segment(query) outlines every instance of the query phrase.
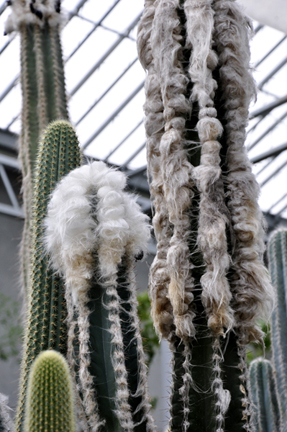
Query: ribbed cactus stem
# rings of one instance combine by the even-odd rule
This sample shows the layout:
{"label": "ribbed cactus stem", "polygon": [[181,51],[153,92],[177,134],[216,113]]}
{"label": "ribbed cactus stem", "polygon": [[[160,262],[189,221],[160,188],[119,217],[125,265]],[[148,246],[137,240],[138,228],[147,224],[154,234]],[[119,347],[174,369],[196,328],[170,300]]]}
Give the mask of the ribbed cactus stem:
{"label": "ribbed cactus stem", "polygon": [[8,18],[6,25],[6,32],[16,31],[20,32],[21,48],[21,78],[22,100],[22,128],[20,137],[19,156],[22,168],[25,219],[21,250],[22,276],[24,288],[24,294],[27,295],[29,283],[31,256],[31,228],[34,170],[40,137],[44,129],[51,121],[59,119],[68,119],[67,102],[66,96],[62,53],[62,49],[59,35],[62,18],[60,11],[60,2],[48,0],[41,1],[21,0],[13,0],[11,4],[12,12]]}
{"label": "ribbed cactus stem", "polygon": [[271,336],[273,356],[273,360],[276,372],[276,376],[275,380],[279,396],[279,403],[282,420],[284,427],[284,432],[287,431],[287,342],[287,255],[287,230],[282,228],[274,232],[270,237],[268,246],[269,268],[273,285],[275,289],[275,306],[272,315]]}
{"label": "ribbed cactus stem", "polygon": [[280,416],[279,404],[276,389],[274,371],[270,361],[260,358],[253,360],[250,366],[250,380],[251,396],[253,404],[254,418],[253,420],[256,431],[265,432],[282,432],[282,426]]}
{"label": "ribbed cactus stem", "polygon": [[146,371],[138,320],[136,315],[137,305],[133,268],[134,258],[139,252],[146,250],[149,231],[145,216],[141,214],[134,198],[123,191],[126,181],[123,174],[107,168],[104,163],[96,162],[73,171],[61,181],[52,195],[46,220],[46,246],[51,256],[54,269],[64,277],[66,296],[69,304],[68,321],[76,331],[69,332],[68,349],[68,357],[72,367],[76,366],[76,380],[83,403],[88,425],[91,430],[138,432],[154,430],[153,421],[149,414],[150,406],[147,392]]}
{"label": "ribbed cactus stem", "polygon": [[50,350],[41,353],[35,360],[32,365],[29,377],[27,397],[27,409],[25,421],[25,432],[76,432],[74,409],[74,402],[71,378],[67,362],[63,356],[56,351]]}
{"label": "ribbed cactus stem", "polygon": [[77,137],[71,125],[65,121],[59,121],[50,124],[43,136],[40,144],[36,170],[34,195],[33,216],[33,247],[30,298],[25,339],[24,354],[22,362],[21,389],[17,417],[17,431],[23,431],[23,424],[28,376],[31,364],[37,355],[43,350],[54,349],[64,354],[67,350],[67,334],[66,321],[67,313],[62,280],[49,268],[49,256],[45,255],[43,248],[43,237],[44,231],[43,222],[46,215],[49,196],[60,179],[71,170],[80,165],[80,152]]}
{"label": "ribbed cactus stem", "polygon": [[272,303],[272,289],[262,259],[264,248],[262,217],[257,201],[258,187],[244,148],[245,132],[250,100],[254,93],[253,79],[249,71],[248,19],[242,14],[235,1],[225,0],[145,0],[145,10],[139,25],[138,44],[139,59],[147,71],[145,112],[146,120],[148,170],[151,177],[151,196],[155,207],[154,226],[158,244],[157,255],[151,269],[150,286],[153,318],[158,332],[170,341],[174,359],[173,388],[170,427],[171,431],[234,432],[251,431],[249,403],[247,389],[246,345],[249,341],[262,339],[262,335],[256,324],[256,319],[269,311]]}

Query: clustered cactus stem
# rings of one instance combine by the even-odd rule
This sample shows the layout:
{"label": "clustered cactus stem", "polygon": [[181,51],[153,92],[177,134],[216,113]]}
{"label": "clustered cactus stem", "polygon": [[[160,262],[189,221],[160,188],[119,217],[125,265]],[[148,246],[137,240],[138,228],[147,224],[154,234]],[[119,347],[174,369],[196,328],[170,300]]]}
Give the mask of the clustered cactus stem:
{"label": "clustered cactus stem", "polygon": [[74,406],[72,383],[68,365],[64,357],[60,353],[50,350],[41,353],[34,361],[30,371],[27,396],[27,411],[25,421],[25,432],[76,432]]}
{"label": "clustered cactus stem", "polygon": [[[245,346],[248,342],[262,340],[262,334],[256,325],[256,318],[269,313],[273,297],[273,291],[262,261],[264,249],[262,217],[258,204],[258,188],[244,145],[249,103],[254,93],[254,84],[249,69],[249,32],[250,23],[233,0],[146,0],[144,12],[139,26],[138,41],[139,58],[147,72],[145,105],[147,142],[148,170],[151,177],[151,195],[155,206],[154,227],[158,243],[158,252],[151,269],[150,290],[154,322],[159,333],[170,341],[174,357],[174,377],[170,427],[173,431],[212,430],[218,432],[251,430],[249,401],[246,388],[247,374]],[[208,366],[201,373],[199,368],[203,365]],[[174,402],[181,414],[176,413]],[[204,394],[208,394],[208,404],[205,399]]]}
{"label": "clustered cactus stem", "polygon": [[261,358],[258,358],[253,361],[250,366],[250,384],[252,400],[254,407],[254,419],[255,431],[270,432],[276,431],[281,432],[282,428],[280,417],[279,403],[277,398],[275,380],[273,368],[269,361]]}
{"label": "clustered cactus stem", "polygon": [[276,386],[278,393],[278,399],[283,428],[282,431],[286,432],[287,428],[287,348],[286,344],[287,338],[287,255],[287,230],[282,228],[273,233],[270,238],[268,246],[269,268],[273,285],[275,289],[275,306],[272,314],[271,333],[271,337],[274,367],[276,372],[275,377]]}
{"label": "clustered cactus stem", "polygon": [[59,180],[71,170],[80,165],[80,152],[77,138],[73,129],[67,121],[59,121],[50,124],[43,136],[40,144],[36,169],[33,211],[33,242],[31,286],[29,298],[29,304],[23,357],[21,369],[21,388],[17,415],[16,428],[18,432],[23,431],[23,424],[26,407],[27,385],[28,376],[32,362],[42,350],[53,349],[65,354],[67,350],[67,336],[66,319],[67,313],[62,280],[50,269],[49,264],[50,257],[44,254],[43,241],[44,229],[43,222],[46,214],[49,196]]}
{"label": "clustered cactus stem", "polygon": [[68,322],[70,327],[68,343],[68,357],[71,367],[76,369],[76,380],[86,417],[86,430],[90,431],[103,430],[112,432],[122,430],[129,432],[154,431],[153,421],[149,413],[150,407],[147,393],[146,370],[137,314],[134,268],[134,257],[147,249],[147,241],[149,237],[149,227],[134,198],[124,191],[126,179],[122,173],[110,169],[100,161],[73,171],[60,182],[52,195],[46,220],[46,247],[51,256],[53,267],[65,279],[65,288],[68,307]]}
{"label": "clustered cactus stem", "polygon": [[31,227],[33,191],[33,178],[39,140],[44,129],[51,121],[59,119],[68,119],[67,102],[65,90],[65,85],[61,44],[59,36],[62,18],[60,12],[60,0],[12,0],[11,5],[12,11],[6,23],[6,32],[19,31],[21,43],[21,78],[22,100],[22,128],[20,137],[19,156],[22,168],[23,184],[23,194],[25,218],[24,228],[21,251],[22,275],[22,280],[25,296],[28,296],[31,254]]}

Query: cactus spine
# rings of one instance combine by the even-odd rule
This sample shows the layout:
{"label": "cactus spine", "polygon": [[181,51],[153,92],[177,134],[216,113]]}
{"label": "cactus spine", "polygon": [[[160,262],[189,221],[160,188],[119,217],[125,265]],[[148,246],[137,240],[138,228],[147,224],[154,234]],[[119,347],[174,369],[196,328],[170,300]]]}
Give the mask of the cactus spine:
{"label": "cactus spine", "polygon": [[59,121],[50,124],[42,138],[40,145],[36,168],[33,213],[33,245],[30,299],[23,360],[22,365],[21,386],[17,417],[17,431],[23,431],[23,425],[26,399],[28,374],[32,363],[36,356],[43,350],[52,349],[65,353],[67,349],[67,332],[65,320],[67,315],[62,280],[49,269],[49,257],[44,255],[43,244],[43,221],[46,214],[49,196],[58,181],[71,170],[80,165],[80,153],[77,138],[73,129],[67,121]]}
{"label": "cactus spine", "polygon": [[267,360],[266,360],[260,358],[253,361],[250,366],[250,384],[252,401],[254,405],[254,424],[256,431],[266,432],[281,431],[280,413],[276,390],[274,374],[271,363]]}
{"label": "cactus spine", "polygon": [[67,362],[62,355],[55,351],[49,350],[41,353],[35,360],[32,365],[29,377],[27,397],[27,411],[25,421],[25,432],[39,432],[37,431],[50,432],[54,431],[61,432],[76,432],[74,413],[72,383]]}
{"label": "cactus spine", "polygon": [[23,184],[23,191],[25,218],[21,252],[22,274],[22,279],[25,297],[28,294],[31,257],[31,228],[33,189],[33,179],[39,140],[44,128],[52,121],[58,119],[68,119],[62,52],[59,31],[61,22],[60,7],[60,1],[48,0],[41,1],[21,0],[12,0],[12,12],[6,24],[7,33],[15,30],[20,33],[21,45],[21,77],[22,99],[22,127],[20,141],[19,156],[22,168]]}
{"label": "cactus spine", "polygon": [[262,262],[264,248],[262,218],[257,202],[258,190],[244,147],[249,102],[254,92],[253,80],[249,72],[248,20],[244,17],[234,1],[224,0],[146,0],[144,13],[139,27],[138,48],[140,61],[147,71],[145,112],[146,119],[148,169],[151,175],[151,193],[155,208],[153,223],[158,243],[158,251],[150,272],[150,290],[153,318],[158,332],[169,340],[174,357],[173,386],[170,427],[171,431],[242,432],[251,429],[249,400],[247,394],[247,373],[245,347],[249,341],[261,339],[262,335],[255,322],[264,310],[269,310],[272,303],[272,289]]}
{"label": "cactus spine", "polygon": [[68,175],[61,181],[53,193],[48,209],[48,215],[45,222],[46,228],[46,246],[51,256],[54,268],[64,278],[68,311],[69,332],[68,345],[68,356],[71,367],[77,370],[76,382],[82,399],[87,422],[86,430],[90,431],[94,430],[138,432],[154,430],[153,421],[149,414],[150,407],[147,394],[146,381],[146,370],[137,314],[137,304],[133,269],[134,255],[146,250],[149,231],[145,216],[141,214],[134,198],[123,191],[126,181],[123,174],[107,168],[104,163],[94,162],[93,164],[79,168]]}
{"label": "cactus spine", "polygon": [[279,229],[271,235],[268,246],[269,266],[272,282],[275,288],[275,307],[272,314],[271,337],[274,367],[276,372],[275,379],[278,392],[280,412],[282,418],[283,432],[287,432],[287,348],[286,344],[287,338],[287,291],[286,287],[287,275],[287,233],[286,229]]}

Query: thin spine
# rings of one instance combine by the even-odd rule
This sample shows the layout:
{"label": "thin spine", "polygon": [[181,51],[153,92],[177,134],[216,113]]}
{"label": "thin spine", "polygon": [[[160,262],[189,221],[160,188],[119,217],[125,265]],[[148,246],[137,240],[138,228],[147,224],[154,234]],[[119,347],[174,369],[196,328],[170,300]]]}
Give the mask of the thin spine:
{"label": "thin spine", "polygon": [[89,353],[90,351],[89,342],[90,338],[89,331],[89,317],[90,311],[87,305],[90,299],[87,294],[89,287],[87,283],[86,291],[84,290],[78,298],[76,309],[78,313],[78,317],[77,322],[79,330],[78,340],[79,342],[79,376],[80,388],[83,398],[83,406],[87,417],[87,421],[90,427],[90,432],[97,432],[104,425],[104,421],[100,420],[98,405],[93,384],[93,378],[89,371],[89,368],[91,361]]}
{"label": "thin spine", "polygon": [[190,410],[189,396],[190,388],[194,385],[191,372],[192,370],[191,362],[192,354],[188,337],[184,341],[183,339],[184,349],[182,354],[183,356],[183,361],[182,365],[183,371],[182,380],[183,384],[179,391],[181,395],[182,400],[183,404],[183,417],[182,426],[184,432],[188,432],[190,424],[189,420]]}
{"label": "thin spine", "polygon": [[241,402],[242,406],[242,420],[244,423],[244,429],[248,432],[254,432],[254,426],[252,422],[252,410],[250,397],[248,393],[249,391],[249,376],[247,362],[246,346],[243,340],[243,343],[237,338],[237,349],[239,360],[240,361],[238,367],[240,369],[241,373],[239,377],[240,381],[241,381],[240,390],[242,394]]}
{"label": "thin spine", "polygon": [[192,171],[198,188],[201,194],[200,201],[199,226],[198,231],[198,243],[203,255],[206,266],[206,273],[201,277],[202,293],[202,300],[208,316],[208,325],[215,335],[223,335],[231,329],[234,322],[233,313],[230,303],[232,296],[226,275],[230,265],[226,234],[226,228],[229,223],[229,214],[224,202],[224,191],[222,175],[220,164],[220,152],[221,146],[218,140],[223,131],[222,123],[216,118],[217,112],[214,106],[214,98],[217,85],[211,74],[217,65],[217,57],[215,52],[212,48],[212,42],[214,23],[212,5],[212,0],[188,0],[183,4],[186,16],[187,40],[187,45],[192,48],[192,52],[188,71],[193,85],[191,99],[198,102],[199,108],[199,120],[196,127],[198,131],[201,144],[201,154],[200,165]]}
{"label": "thin spine", "polygon": [[155,11],[155,0],[145,1],[145,9],[139,25],[138,36],[138,51],[140,60],[143,66],[148,72],[145,84],[146,100],[144,107],[146,117],[145,124],[147,139],[147,175],[152,177],[150,184],[151,199],[153,203],[155,211],[153,218],[153,225],[155,234],[157,241],[157,253],[150,268],[149,277],[149,290],[152,301],[152,315],[155,327],[158,333],[167,338],[173,327],[173,318],[172,307],[168,295],[168,287],[170,280],[167,264],[167,252],[172,232],[172,228],[168,218],[168,213],[164,196],[163,187],[163,179],[161,167],[159,146],[164,130],[163,103],[160,88],[160,84],[154,62],[151,44],[151,34]]}
{"label": "thin spine", "polygon": [[[215,0],[213,4],[215,29],[214,39],[219,59],[219,84],[222,94],[221,101],[224,105],[225,113],[224,125],[227,144],[227,172],[225,180],[227,187],[227,205],[231,215],[232,227],[235,238],[232,253],[232,265],[231,269],[234,277],[231,281],[231,287],[234,299],[233,306],[235,313],[235,326],[239,328],[241,340],[246,343],[262,339],[262,333],[255,323],[257,318],[261,315],[268,315],[272,304],[273,292],[268,276],[262,262],[264,248],[262,214],[257,202],[259,193],[259,187],[252,172],[251,166],[244,145],[246,135],[245,128],[247,124],[249,103],[255,92],[253,79],[249,71],[249,63],[250,55],[249,50],[248,29],[251,25],[234,1],[224,0]],[[245,307],[248,300],[249,307]]]}
{"label": "thin spine", "polygon": [[268,246],[269,266],[272,282],[275,288],[275,306],[272,315],[271,338],[272,343],[273,359],[276,371],[276,386],[278,393],[279,404],[283,427],[284,432],[287,430],[287,398],[286,394],[287,384],[287,361],[286,338],[287,332],[286,319],[287,292],[286,288],[287,284],[287,231],[282,228],[274,232],[270,237]]}
{"label": "thin spine", "polygon": [[224,389],[223,383],[222,374],[221,364],[223,360],[223,354],[221,350],[219,337],[214,339],[213,348],[213,354],[212,358],[213,362],[213,366],[214,378],[212,382],[212,389],[216,397],[215,407],[216,413],[216,432],[224,432],[225,419],[225,415],[228,410],[231,398],[229,390]]}
{"label": "thin spine", "polygon": [[[130,294],[129,301],[131,308],[129,315],[131,328],[135,333],[135,338],[137,346],[137,350],[138,356],[137,355],[139,374],[138,387],[135,394],[130,396],[136,397],[140,396],[142,400],[135,411],[143,411],[143,415],[138,425],[146,421],[146,430],[149,432],[154,432],[155,430],[154,420],[150,413],[151,407],[148,394],[147,379],[147,367],[145,361],[145,356],[143,348],[142,339],[140,333],[140,324],[137,312],[138,308],[138,304],[136,292],[135,274],[133,270],[134,266],[134,260],[130,258],[127,266],[128,282],[128,290]],[[137,425],[135,423],[135,431]],[[129,256],[133,255],[127,254]]]}
{"label": "thin spine", "polygon": [[167,261],[170,278],[168,293],[173,310],[174,320],[177,336],[182,337],[194,336],[195,329],[192,321],[195,315],[192,309],[193,293],[194,286],[191,271],[193,267],[190,257],[188,242],[190,235],[190,209],[194,193],[191,178],[192,167],[187,158],[187,151],[184,147],[185,123],[186,116],[190,115],[190,107],[186,95],[188,81],[180,61],[182,50],[181,24],[177,12],[180,5],[179,0],[159,0],[157,4],[152,30],[151,41],[156,70],[158,74],[158,80],[161,86],[164,110],[165,132],[161,138],[160,147],[160,161],[162,168],[164,194],[169,216],[169,220],[173,227],[173,231],[167,255]]}

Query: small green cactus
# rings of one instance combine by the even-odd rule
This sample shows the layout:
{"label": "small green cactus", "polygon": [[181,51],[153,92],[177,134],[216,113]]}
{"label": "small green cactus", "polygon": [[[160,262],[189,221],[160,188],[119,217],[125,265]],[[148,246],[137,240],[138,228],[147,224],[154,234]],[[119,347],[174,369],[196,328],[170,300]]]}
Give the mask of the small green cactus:
{"label": "small green cactus", "polygon": [[287,394],[286,390],[287,386],[287,230],[282,228],[274,232],[270,237],[268,246],[269,268],[273,285],[275,289],[275,306],[272,314],[271,327],[271,340],[273,356],[273,361],[276,372],[275,380],[279,396],[279,405],[285,432],[287,431]]}
{"label": "small green cactus", "polygon": [[276,390],[274,374],[271,363],[267,360],[259,358],[251,362],[250,369],[250,378],[251,396],[253,404],[254,416],[254,425],[257,432],[281,432],[281,423],[279,405]]}
{"label": "small green cactus", "polygon": [[67,313],[62,280],[49,268],[49,256],[44,254],[43,245],[43,222],[47,209],[48,199],[57,182],[72,169],[80,165],[80,152],[77,137],[71,125],[65,121],[57,121],[50,124],[43,136],[40,145],[37,163],[35,181],[35,196],[33,210],[33,244],[32,267],[30,298],[27,326],[25,337],[24,357],[22,363],[21,391],[16,424],[18,432],[23,431],[23,424],[28,376],[31,365],[37,355],[43,350],[52,349],[65,353],[67,349],[67,334],[66,321]]}
{"label": "small green cactus", "polygon": [[75,422],[72,383],[68,366],[66,361],[62,355],[52,350],[48,350],[41,353],[32,364],[31,370],[29,376],[27,399],[27,409],[24,428],[25,432],[75,432]]}

